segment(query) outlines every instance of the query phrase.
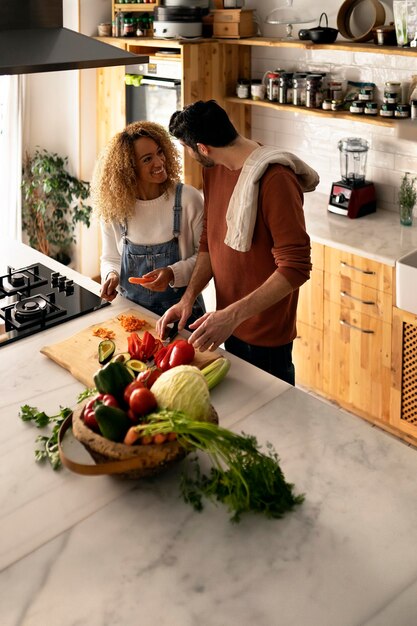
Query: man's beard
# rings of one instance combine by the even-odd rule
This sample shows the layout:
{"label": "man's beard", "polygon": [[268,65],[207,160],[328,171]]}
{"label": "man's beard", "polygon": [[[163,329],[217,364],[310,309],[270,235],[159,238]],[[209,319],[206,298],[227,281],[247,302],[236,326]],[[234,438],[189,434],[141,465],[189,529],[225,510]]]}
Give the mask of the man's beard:
{"label": "man's beard", "polygon": [[205,156],[196,151],[194,151],[195,158],[197,162],[201,164],[203,167],[210,168],[214,167],[215,165],[214,161],[208,157]]}

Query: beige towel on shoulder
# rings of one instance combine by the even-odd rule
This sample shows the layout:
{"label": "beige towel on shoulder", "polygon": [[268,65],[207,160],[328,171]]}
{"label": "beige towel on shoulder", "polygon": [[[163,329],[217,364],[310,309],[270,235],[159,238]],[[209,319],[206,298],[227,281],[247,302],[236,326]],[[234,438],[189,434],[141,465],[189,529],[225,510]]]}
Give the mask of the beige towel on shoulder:
{"label": "beige towel on shoulder", "polygon": [[259,188],[259,182],[269,165],[276,162],[292,169],[296,175],[303,192],[313,191],[317,187],[319,180],[318,173],[295,155],[272,146],[261,146],[253,151],[245,162],[231,197],[226,215],[227,231],[224,243],[235,250],[245,252],[250,249],[256,220]]}

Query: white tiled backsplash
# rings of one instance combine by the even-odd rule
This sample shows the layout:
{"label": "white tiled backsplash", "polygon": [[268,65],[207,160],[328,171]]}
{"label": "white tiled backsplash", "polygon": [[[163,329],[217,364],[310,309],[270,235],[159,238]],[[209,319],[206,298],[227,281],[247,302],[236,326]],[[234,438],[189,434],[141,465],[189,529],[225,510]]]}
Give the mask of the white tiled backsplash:
{"label": "white tiled backsplash", "polygon": [[[404,172],[409,171],[417,176],[417,142],[397,138],[395,129],[361,122],[335,119],[303,114],[302,109],[293,113],[265,108],[252,107],[252,138],[270,145],[275,145],[295,153],[318,171],[321,180],[317,191],[329,194],[332,182],[340,179],[338,140],[343,137],[354,136],[367,139],[370,145],[367,167],[367,180],[373,181],[376,187],[378,208],[397,211],[397,197],[399,185]],[[401,82],[404,90],[403,101],[408,101],[409,86],[412,75],[417,74],[417,60],[410,57],[367,53],[321,50],[314,51],[284,48],[268,49],[261,47],[252,47],[252,78],[261,78],[266,70],[281,68],[288,71],[318,70],[327,72],[332,78],[375,83],[377,88],[376,99],[381,103],[384,84],[388,80]]]}

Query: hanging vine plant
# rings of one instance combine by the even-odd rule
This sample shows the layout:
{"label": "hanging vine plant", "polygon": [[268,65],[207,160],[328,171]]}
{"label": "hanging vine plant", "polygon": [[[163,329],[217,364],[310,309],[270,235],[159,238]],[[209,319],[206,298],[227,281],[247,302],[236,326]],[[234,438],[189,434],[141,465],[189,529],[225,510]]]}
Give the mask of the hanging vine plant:
{"label": "hanging vine plant", "polygon": [[71,247],[76,241],[75,229],[78,223],[83,223],[89,228],[92,208],[85,202],[89,196],[89,183],[72,176],[68,171],[68,158],[39,148],[31,155],[26,155],[23,166],[22,185],[22,229],[27,234],[30,246],[64,263],[69,263],[71,255]]}

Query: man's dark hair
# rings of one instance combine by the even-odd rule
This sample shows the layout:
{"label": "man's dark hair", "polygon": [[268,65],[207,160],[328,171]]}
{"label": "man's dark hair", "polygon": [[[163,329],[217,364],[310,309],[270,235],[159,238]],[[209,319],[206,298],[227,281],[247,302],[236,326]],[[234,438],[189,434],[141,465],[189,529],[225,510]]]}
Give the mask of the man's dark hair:
{"label": "man's dark hair", "polygon": [[201,100],[187,106],[181,111],[175,112],[171,117],[169,125],[169,131],[176,138],[197,152],[197,144],[200,143],[215,147],[224,147],[229,145],[237,138],[238,134],[226,112],[215,100],[203,101]]}

